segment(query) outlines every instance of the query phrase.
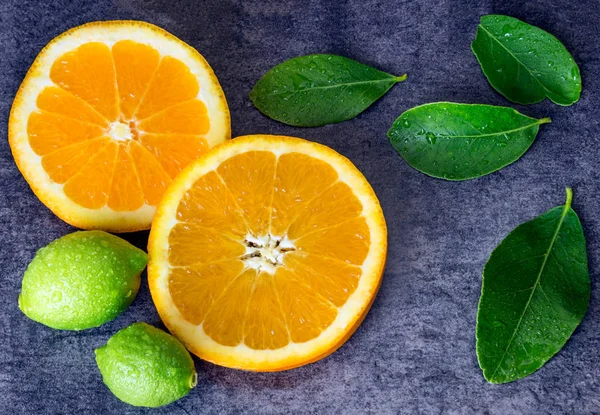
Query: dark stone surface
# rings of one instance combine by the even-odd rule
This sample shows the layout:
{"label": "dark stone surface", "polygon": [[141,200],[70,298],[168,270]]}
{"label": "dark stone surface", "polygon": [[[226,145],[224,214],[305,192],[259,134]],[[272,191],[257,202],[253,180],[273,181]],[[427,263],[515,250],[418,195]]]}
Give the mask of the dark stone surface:
{"label": "dark stone surface", "polygon": [[[598,0],[481,1],[451,0],[261,1],[53,0],[1,0],[0,5],[0,136],[0,270],[0,414],[274,413],[493,413],[600,413],[600,294],[598,283],[600,260],[600,203],[598,141],[599,137],[600,45],[598,41],[600,9]],[[22,273],[38,248],[74,229],[59,220],[35,198],[13,162],[6,139],[6,126],[12,99],[30,64],[43,46],[55,36],[76,25],[100,19],[142,19],[162,26],[199,50],[213,66],[229,100],[234,136],[251,133],[273,133],[299,136],[327,144],[350,158],[367,177],[380,198],[389,226],[389,259],[381,290],[366,320],[344,347],[323,361],[284,373],[256,374],[222,368],[196,360],[200,384],[187,398],[159,410],[131,408],[117,400],[102,383],[92,352],[116,331],[138,320],[162,327],[145,283],[133,305],[119,318],[99,328],[78,333],[52,330],[27,319],[16,307]],[[549,31],[563,41],[581,67],[584,88],[580,102],[569,108],[547,102],[517,109],[530,116],[551,116],[553,124],[543,126],[536,142],[522,159],[501,171],[476,180],[454,183],[430,178],[408,167],[394,152],[384,133],[402,111],[419,104],[440,100],[511,105],[488,85],[469,47],[480,15],[490,13],[510,14]],[[514,226],[564,202],[564,186],[574,187],[574,209],[579,213],[587,237],[592,286],[591,306],[580,327],[562,350],[538,372],[521,381],[501,386],[486,384],[476,361],[474,331],[482,268],[490,252]],[[250,103],[247,93],[263,73],[284,59],[315,52],[338,53],[396,74],[408,73],[410,77],[356,119],[337,125],[311,129],[292,128],[263,117]],[[126,237],[144,248],[147,232]]]}

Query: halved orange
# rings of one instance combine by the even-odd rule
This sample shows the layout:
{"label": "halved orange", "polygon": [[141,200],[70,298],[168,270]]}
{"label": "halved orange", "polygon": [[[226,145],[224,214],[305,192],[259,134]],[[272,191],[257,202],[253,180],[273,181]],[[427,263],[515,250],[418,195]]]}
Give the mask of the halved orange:
{"label": "halved orange", "polygon": [[18,167],[39,199],[57,215],[76,227],[122,232],[149,228],[158,203],[173,177],[190,162],[213,146],[230,138],[230,118],[224,94],[210,66],[196,50],[162,29],[148,23],[133,21],[108,21],[90,23],[67,31],[51,41],[40,53],[29,70],[15,98],[9,122],[9,142]]}
{"label": "halved orange", "polygon": [[218,146],[188,166],[171,184],[159,206],[153,223],[149,241],[149,283],[153,300],[165,325],[194,353],[201,358],[223,366],[256,371],[274,371],[294,368],[325,357],[343,344],[360,324],[371,306],[381,281],[387,251],[387,231],[381,207],[369,183],[351,162],[328,147],[297,138],[265,135],[253,135],[234,139]]}

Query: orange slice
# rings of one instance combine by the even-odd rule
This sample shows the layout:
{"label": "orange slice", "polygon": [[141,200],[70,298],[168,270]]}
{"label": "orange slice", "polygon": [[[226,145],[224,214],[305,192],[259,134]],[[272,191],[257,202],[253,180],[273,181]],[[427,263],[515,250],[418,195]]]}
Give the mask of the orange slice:
{"label": "orange slice", "polygon": [[41,51],[28,72],[15,98],[9,121],[9,142],[18,167],[38,198],[58,216],[70,224],[82,228],[124,232],[149,228],[158,203],[170,182],[184,167],[201,154],[230,137],[230,120],[226,101],[221,88],[210,66],[196,50],[162,29],[148,23],[132,21],[109,21],[91,23],[69,30],[53,40]]}
{"label": "orange slice", "polygon": [[201,358],[223,366],[256,371],[274,371],[294,368],[322,358],[339,348],[357,328],[370,308],[380,284],[386,256],[387,230],[380,205],[369,183],[350,161],[325,146],[292,137],[256,135],[238,138],[218,146],[189,165],[171,184],[158,208],[149,239],[149,283],[153,300],[165,324],[190,350]]}

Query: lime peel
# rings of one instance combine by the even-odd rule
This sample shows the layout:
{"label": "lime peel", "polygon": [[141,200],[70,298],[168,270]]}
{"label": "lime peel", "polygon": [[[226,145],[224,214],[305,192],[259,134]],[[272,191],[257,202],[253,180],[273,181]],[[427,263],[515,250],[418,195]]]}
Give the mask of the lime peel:
{"label": "lime peel", "polygon": [[38,251],[25,272],[22,283],[22,288],[18,301],[19,307],[29,318],[52,328],[66,330],[81,330],[99,326],[115,318],[123,312],[136,297],[140,284],[140,275],[147,263],[147,254],[123,239],[102,231],[81,231],[66,235],[57,239]]}
{"label": "lime peel", "polygon": [[139,322],[119,331],[108,340],[107,344],[95,350],[96,360],[105,384],[117,398],[133,406],[156,407],[166,405],[187,395],[192,388],[196,386],[198,377],[190,354],[176,338],[165,332],[147,324]]}

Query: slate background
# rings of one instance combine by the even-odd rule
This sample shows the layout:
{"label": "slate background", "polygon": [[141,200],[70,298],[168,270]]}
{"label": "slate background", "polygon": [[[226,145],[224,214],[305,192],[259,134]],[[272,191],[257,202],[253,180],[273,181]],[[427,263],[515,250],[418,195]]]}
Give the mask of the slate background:
{"label": "slate background", "polygon": [[[96,0],[0,0],[0,196],[0,414],[59,414],[326,413],[424,413],[429,414],[600,413],[600,286],[600,204],[598,143],[600,75],[599,4],[598,0],[498,1],[424,0],[290,1]],[[255,374],[222,368],[196,359],[200,385],[185,399],[157,411],[136,408],[120,403],[104,386],[94,361],[93,349],[105,343],[114,332],[138,320],[161,326],[144,280],[136,301],[121,317],[99,328],[80,332],[55,331],[29,320],[16,308],[22,273],[38,248],[74,230],[52,214],[33,195],[12,160],[6,139],[9,110],[16,90],[37,53],[53,37],[70,28],[93,20],[138,19],[158,24],[198,49],[213,66],[229,101],[234,135],[265,133],[296,135],[328,145],[350,158],[371,182],[382,204],[389,228],[389,257],[382,287],[369,315],[353,337],[334,355],[308,366],[283,373]],[[546,102],[517,109],[533,117],[551,116],[552,124],[542,126],[538,139],[522,159],[501,171],[479,179],[455,183],[430,178],[408,167],[394,152],[384,133],[402,111],[423,103],[443,100],[511,105],[488,85],[469,47],[480,16],[489,13],[509,14],[552,32],[567,46],[580,66],[584,85],[581,101],[568,108]],[[587,237],[592,286],[591,306],[580,327],[562,350],[538,372],[516,383],[498,386],[485,383],[476,361],[474,331],[482,268],[490,252],[514,226],[564,202],[564,186],[574,187],[574,209],[579,213]],[[341,54],[395,74],[409,73],[409,78],[354,120],[321,128],[305,129],[289,127],[263,117],[251,104],[247,94],[262,74],[276,64],[294,56],[322,52]],[[147,232],[126,236],[140,247],[145,247]]]}

